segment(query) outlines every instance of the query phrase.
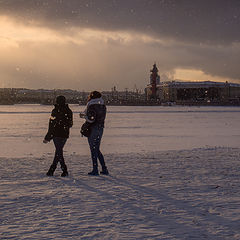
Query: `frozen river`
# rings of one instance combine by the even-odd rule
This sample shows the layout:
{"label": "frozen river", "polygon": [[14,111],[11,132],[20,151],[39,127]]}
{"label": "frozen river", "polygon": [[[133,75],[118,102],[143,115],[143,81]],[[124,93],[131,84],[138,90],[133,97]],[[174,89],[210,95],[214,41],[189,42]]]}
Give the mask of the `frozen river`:
{"label": "frozen river", "polygon": [[[157,151],[162,150],[175,150],[190,149],[204,147],[217,147],[221,146],[230,147],[240,147],[240,130],[239,126],[240,118],[240,107],[168,107],[150,106],[146,107],[136,106],[108,106],[108,112],[106,122],[106,126],[102,143],[102,150],[106,153],[140,153]],[[48,120],[53,106],[33,105],[15,105],[11,106],[0,106],[0,144],[1,148],[0,157],[9,157],[40,156],[52,151],[52,144],[43,145],[42,140],[46,133],[48,125]],[[65,148],[66,153],[89,154],[86,138],[80,136],[79,130],[83,120],[79,118],[78,113],[84,109],[85,106],[71,105],[74,115],[74,125],[71,131],[71,136]]]}
{"label": "frozen river", "polygon": [[43,144],[42,140],[47,131],[48,121],[52,106],[30,105],[16,105],[14,106],[0,106],[0,192],[0,239],[30,240],[55,240],[70,239],[103,240],[144,239],[184,240],[203,239],[214,240],[219,239],[240,240],[239,226],[240,218],[240,132],[239,128],[240,116],[240,108],[228,107],[108,107],[108,112],[102,147],[110,175],[106,176],[91,177],[86,174],[92,167],[86,138],[80,137],[79,130],[83,120],[79,120],[78,113],[83,110],[84,106],[71,105],[74,115],[74,125],[71,131],[71,136],[66,145],[64,154],[70,177],[60,178],[61,171],[58,166],[53,178],[45,175],[52,161],[54,152],[53,144]]}

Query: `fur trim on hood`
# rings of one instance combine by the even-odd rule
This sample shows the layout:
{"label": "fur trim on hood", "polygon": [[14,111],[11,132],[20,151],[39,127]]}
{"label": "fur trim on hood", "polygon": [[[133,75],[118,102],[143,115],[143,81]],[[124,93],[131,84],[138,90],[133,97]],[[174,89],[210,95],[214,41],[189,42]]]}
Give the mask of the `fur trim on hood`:
{"label": "fur trim on hood", "polygon": [[102,105],[104,105],[104,101],[102,97],[100,98],[90,99],[92,100],[88,101],[87,106],[88,107],[91,105],[97,104]]}
{"label": "fur trim on hood", "polygon": [[[85,114],[87,114],[87,110],[90,105],[99,104],[100,105],[104,105],[104,101],[102,97],[100,98],[92,99],[89,101],[88,102],[86,108],[83,112],[83,114],[87,115]],[[85,117],[86,119],[86,116]]]}

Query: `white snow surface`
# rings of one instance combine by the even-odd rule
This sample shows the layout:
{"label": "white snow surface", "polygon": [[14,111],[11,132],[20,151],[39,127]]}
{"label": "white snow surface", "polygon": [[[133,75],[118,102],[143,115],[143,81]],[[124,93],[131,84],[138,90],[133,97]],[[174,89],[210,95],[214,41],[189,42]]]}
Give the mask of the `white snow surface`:
{"label": "white snow surface", "polygon": [[0,107],[0,239],[45,239],[167,239],[171,240],[180,239],[240,239],[240,132],[239,128],[240,116],[240,107],[232,107],[108,107],[108,111],[102,144],[102,151],[111,176],[90,177],[86,174],[91,168],[91,162],[87,139],[80,136],[79,130],[83,120],[78,117],[84,106],[71,105],[74,115],[74,125],[71,131],[71,135],[64,149],[65,160],[71,176],[64,178],[60,177],[61,172],[59,166],[53,178],[45,175],[53,159],[54,151],[53,143],[43,144],[42,141],[47,131],[48,121],[52,106],[30,105],[14,105]]}

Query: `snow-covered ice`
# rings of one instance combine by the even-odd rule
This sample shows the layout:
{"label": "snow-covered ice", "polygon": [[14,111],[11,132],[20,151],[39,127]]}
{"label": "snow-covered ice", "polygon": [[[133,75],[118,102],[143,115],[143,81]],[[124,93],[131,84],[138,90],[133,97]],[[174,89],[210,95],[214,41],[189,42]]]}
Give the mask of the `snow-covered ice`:
{"label": "snow-covered ice", "polygon": [[52,161],[54,148],[52,143],[45,145],[41,143],[46,132],[51,106],[29,105],[18,105],[14,106],[0,106],[0,193],[0,239],[172,239],[240,239],[240,132],[239,128],[240,116],[240,108],[234,107],[108,107],[108,113],[102,145],[103,151],[111,176],[90,177],[85,174],[92,168],[86,138],[80,137],[79,130],[82,120],[78,118],[78,112],[83,110],[84,106],[70,105],[74,112],[74,126],[64,152],[70,174],[69,178],[60,178],[60,168],[52,178],[44,176]]}

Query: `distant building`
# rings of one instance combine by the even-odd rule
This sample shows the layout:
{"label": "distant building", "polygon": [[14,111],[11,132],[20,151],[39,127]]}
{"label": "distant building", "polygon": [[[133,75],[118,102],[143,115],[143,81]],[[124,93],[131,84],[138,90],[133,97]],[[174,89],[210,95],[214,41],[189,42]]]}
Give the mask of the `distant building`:
{"label": "distant building", "polygon": [[240,84],[231,83],[225,82],[214,82],[210,81],[196,82],[177,82],[174,81],[170,82],[166,82],[161,85],[162,92],[161,96],[159,96],[162,101],[179,102],[183,103],[186,102],[206,102],[215,103],[220,102],[225,103],[229,102],[236,103],[240,101]]}
{"label": "distant building", "polygon": [[10,89],[4,88],[0,88],[0,104],[4,104],[25,103],[33,103],[50,104],[54,104],[56,97],[60,95],[64,95],[66,98],[68,103],[79,103],[86,104],[87,97],[88,93],[76,91],[77,90],[65,89],[55,89],[51,90],[45,89],[36,89],[14,88]]}
{"label": "distant building", "polygon": [[134,105],[143,104],[145,101],[145,94],[143,94],[139,91],[138,90],[134,91],[129,91],[126,87],[125,91],[117,91],[116,87],[114,87],[113,86],[112,91],[103,91],[102,94],[103,98],[105,101],[107,105]]}
{"label": "distant building", "polygon": [[0,104],[13,104],[15,99],[15,93],[14,89],[10,88],[0,88]]}
{"label": "distant building", "polygon": [[[155,63],[151,72],[150,82],[145,89],[146,97],[147,101],[148,100],[154,99],[160,102],[175,102],[179,104],[183,104],[212,103],[240,104],[240,84],[225,82],[214,82],[210,81],[194,82],[186,82],[176,81],[162,82],[154,80],[159,77],[154,77],[155,76],[158,76],[158,71]],[[153,82],[152,79],[152,75],[153,76]]]}

